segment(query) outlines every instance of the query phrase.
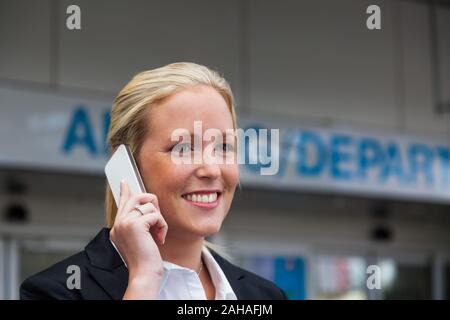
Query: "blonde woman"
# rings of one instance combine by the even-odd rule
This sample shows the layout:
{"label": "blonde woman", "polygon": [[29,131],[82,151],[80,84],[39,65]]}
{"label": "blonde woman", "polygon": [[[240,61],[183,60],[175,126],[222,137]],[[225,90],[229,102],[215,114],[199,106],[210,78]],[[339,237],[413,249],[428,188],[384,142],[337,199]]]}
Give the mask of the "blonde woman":
{"label": "blonde woman", "polygon": [[[24,281],[21,290],[21,299],[286,299],[284,292],[269,281],[234,265],[205,245],[205,237],[218,233],[230,208],[239,179],[238,165],[236,159],[237,147],[234,133],[236,129],[236,117],[232,92],[227,82],[217,73],[203,66],[192,63],[175,63],[159,68],[139,73],[121,90],[113,104],[108,138],[113,152],[121,143],[129,146],[135,158],[148,194],[132,194],[126,183],[122,183],[119,209],[115,205],[110,188],[106,188],[106,211],[108,228],[104,228],[81,252]],[[179,163],[176,158],[193,159],[196,153],[203,155],[207,147],[215,160],[234,159],[234,161],[196,161]],[[198,137],[194,131],[195,122],[200,123],[203,130],[214,129],[222,135],[205,141],[203,136]],[[78,284],[69,285],[67,269],[70,265],[79,267],[81,278]],[[173,133],[178,129],[185,129],[193,138],[189,144],[173,140]]]}

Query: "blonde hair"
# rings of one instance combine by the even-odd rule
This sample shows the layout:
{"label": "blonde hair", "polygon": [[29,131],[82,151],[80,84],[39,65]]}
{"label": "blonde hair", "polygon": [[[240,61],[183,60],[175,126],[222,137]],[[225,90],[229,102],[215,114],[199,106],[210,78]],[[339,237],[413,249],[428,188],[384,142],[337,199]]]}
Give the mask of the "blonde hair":
{"label": "blonde hair", "polygon": [[[182,62],[170,64],[156,69],[141,72],[134,76],[118,94],[113,104],[110,119],[110,124],[107,139],[110,145],[111,154],[120,144],[128,144],[134,157],[138,155],[147,131],[151,129],[148,124],[148,113],[152,107],[179,90],[198,85],[204,85],[212,87],[223,97],[226,102],[232,117],[234,130],[236,130],[237,124],[233,94],[227,81],[216,72],[204,66],[193,63]],[[110,188],[107,183],[105,197],[106,221],[107,227],[112,228],[117,212],[117,208]]]}

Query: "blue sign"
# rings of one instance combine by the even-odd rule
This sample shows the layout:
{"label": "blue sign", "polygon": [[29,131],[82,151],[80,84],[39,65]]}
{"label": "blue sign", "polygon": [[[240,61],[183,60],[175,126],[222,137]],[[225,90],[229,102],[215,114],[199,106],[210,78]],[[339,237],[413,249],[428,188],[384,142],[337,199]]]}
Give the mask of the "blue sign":
{"label": "blue sign", "polygon": [[[267,163],[245,163],[241,171],[242,181],[253,185],[258,184],[279,187],[351,192],[389,195],[445,200],[450,200],[450,145],[443,140],[395,135],[377,134],[369,134],[348,130],[335,130],[315,128],[280,128],[279,141],[279,159],[271,158],[271,147],[273,143],[270,137],[263,148],[271,161]],[[273,176],[264,176],[260,174],[261,167],[272,167],[276,161],[278,169]],[[262,122],[248,124],[247,129],[275,128]],[[250,150],[256,148],[246,145],[244,149],[246,159]],[[254,143],[261,143],[256,138]]]}
{"label": "blue sign", "polygon": [[105,111],[102,119],[103,135],[101,139],[98,142],[94,134],[94,128],[91,121],[89,111],[85,106],[80,105],[80,106],[75,107],[67,127],[62,146],[62,152],[65,154],[69,154],[76,148],[82,148],[87,150],[91,156],[96,156],[100,155],[104,157],[108,156],[107,136],[110,123],[110,114],[109,109]]}

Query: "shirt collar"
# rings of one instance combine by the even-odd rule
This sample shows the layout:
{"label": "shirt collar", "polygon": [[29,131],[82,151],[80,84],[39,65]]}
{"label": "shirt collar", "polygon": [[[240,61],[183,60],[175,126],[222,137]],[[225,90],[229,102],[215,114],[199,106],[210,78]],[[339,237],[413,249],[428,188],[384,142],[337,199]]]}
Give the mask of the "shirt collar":
{"label": "shirt collar", "polygon": [[203,246],[202,250],[202,254],[203,260],[208,269],[209,272],[216,291],[216,300],[238,300],[230,284],[223,271],[206,246]]}
{"label": "shirt collar", "polygon": [[[209,272],[216,291],[215,296],[216,300],[237,300],[237,297],[234,292],[228,280],[217,262],[214,258],[211,253],[206,246],[202,246],[202,255],[203,261],[207,268]],[[176,264],[167,261],[163,261],[163,266],[165,270],[165,275],[162,283],[161,290],[162,290],[166,282],[169,272],[173,270],[176,270],[184,272],[195,272],[194,270],[180,266]],[[124,260],[119,251],[112,240],[109,240],[119,255],[126,266],[125,260]]]}
{"label": "shirt collar", "polygon": [[[215,288],[215,300],[238,300],[228,280],[219,265],[214,258],[206,246],[202,246],[202,256],[204,265],[208,270]],[[161,292],[165,285],[170,272],[182,272],[197,273],[195,270],[189,269],[167,261],[163,261],[163,266],[165,270],[165,276],[161,288]]]}

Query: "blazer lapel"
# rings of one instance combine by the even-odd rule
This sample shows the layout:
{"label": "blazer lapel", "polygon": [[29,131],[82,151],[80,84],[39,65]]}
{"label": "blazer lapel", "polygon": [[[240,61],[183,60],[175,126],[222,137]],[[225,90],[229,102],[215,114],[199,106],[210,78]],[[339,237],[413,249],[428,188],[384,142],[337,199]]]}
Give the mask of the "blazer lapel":
{"label": "blazer lapel", "polygon": [[222,270],[230,284],[235,294],[238,299],[245,299],[246,292],[247,290],[245,286],[245,281],[243,281],[245,278],[245,274],[242,269],[235,266],[231,263],[212,250],[210,251]]}
{"label": "blazer lapel", "polygon": [[[117,252],[109,240],[109,228],[103,228],[91,242],[87,245],[85,249],[91,264],[91,266],[87,268],[94,279],[107,293],[113,300],[121,300],[126,290],[128,283],[128,270]],[[209,250],[221,268],[228,280],[232,288],[238,299],[245,299],[247,291],[245,284],[245,274],[243,270],[235,266],[231,263],[212,250]]]}
{"label": "blazer lapel", "polygon": [[91,266],[87,268],[94,279],[107,293],[113,300],[121,300],[126,290],[128,283],[128,270],[117,252],[109,240],[109,228],[103,228],[91,242],[87,245],[85,249],[91,264]]}

